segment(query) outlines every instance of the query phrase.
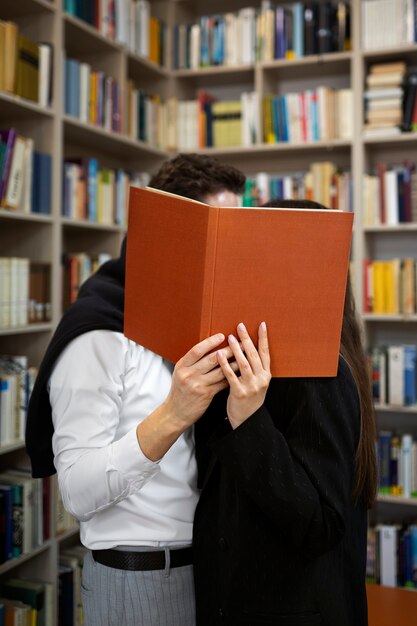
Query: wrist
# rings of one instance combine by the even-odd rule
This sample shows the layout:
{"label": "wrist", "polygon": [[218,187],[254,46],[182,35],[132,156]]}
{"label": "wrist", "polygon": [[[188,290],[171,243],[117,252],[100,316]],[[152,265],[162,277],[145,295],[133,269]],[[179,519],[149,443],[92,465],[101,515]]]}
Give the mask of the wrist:
{"label": "wrist", "polygon": [[180,425],[170,409],[169,406],[164,403],[136,427],[136,434],[139,445],[144,455],[151,461],[159,461],[186,429]]}

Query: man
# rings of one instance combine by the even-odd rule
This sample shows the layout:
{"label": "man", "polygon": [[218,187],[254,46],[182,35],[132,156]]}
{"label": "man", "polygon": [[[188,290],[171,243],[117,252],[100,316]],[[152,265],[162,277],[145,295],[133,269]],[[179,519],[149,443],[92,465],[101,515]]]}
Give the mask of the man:
{"label": "man", "polygon": [[[89,550],[84,563],[82,590],[86,625],[99,625],[193,626],[195,618],[191,549],[193,516],[198,497],[192,426],[204,412],[217,392],[228,387],[214,351],[224,340],[223,334],[209,337],[193,348],[175,365],[129,340],[123,334],[125,244],[119,258],[106,264],[82,286],[78,299],[61,320],[43,360],[29,406],[26,440],[34,477],[47,476],[57,471],[60,490],[66,509],[79,519],[81,541]],[[210,157],[197,155],[180,155],[163,165],[150,182],[150,186],[215,205],[236,206],[244,185],[244,176],[236,169],[219,163]]]}

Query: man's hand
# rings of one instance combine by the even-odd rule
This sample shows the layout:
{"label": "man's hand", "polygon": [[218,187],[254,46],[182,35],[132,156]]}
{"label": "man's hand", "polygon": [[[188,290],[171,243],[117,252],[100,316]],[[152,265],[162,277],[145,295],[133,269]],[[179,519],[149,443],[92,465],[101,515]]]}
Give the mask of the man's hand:
{"label": "man's hand", "polygon": [[[221,390],[229,386],[218,360],[216,348],[226,339],[222,333],[207,338],[193,347],[187,354],[178,361],[174,369],[171,388],[167,398],[156,410],[137,426],[136,430],[138,442],[143,453],[150,459],[154,461],[160,460],[181,434],[198,420],[208,407],[213,397]],[[223,351],[225,360],[233,356],[233,350],[227,346]],[[233,362],[228,365],[232,372],[237,369],[237,364]]]}

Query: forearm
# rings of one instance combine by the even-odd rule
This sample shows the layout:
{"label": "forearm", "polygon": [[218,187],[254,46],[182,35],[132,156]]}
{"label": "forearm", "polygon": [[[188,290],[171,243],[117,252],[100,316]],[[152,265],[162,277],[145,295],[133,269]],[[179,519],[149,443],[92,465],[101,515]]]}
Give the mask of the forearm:
{"label": "forearm", "polygon": [[146,419],[137,426],[136,433],[138,443],[144,455],[152,461],[158,461],[162,458],[175,442],[185,429],[185,427],[178,424],[178,421],[170,408],[168,403],[166,402],[159,407]]}
{"label": "forearm", "polygon": [[159,465],[149,459],[143,454],[137,441],[135,430],[131,430],[119,440],[101,448],[94,448],[63,451],[55,456],[55,463],[57,468],[60,491],[66,510],[81,521],[86,521],[98,512],[139,491],[153,476],[159,472]]}

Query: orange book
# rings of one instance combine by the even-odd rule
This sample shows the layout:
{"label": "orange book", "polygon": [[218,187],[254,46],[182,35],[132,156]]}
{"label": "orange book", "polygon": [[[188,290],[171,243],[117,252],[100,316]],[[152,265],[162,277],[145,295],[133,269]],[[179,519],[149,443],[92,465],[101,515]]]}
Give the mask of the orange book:
{"label": "orange book", "polygon": [[256,345],[258,325],[264,320],[267,324],[270,347],[272,375],[276,377],[335,376],[337,371],[342,319],[352,231],[353,214],[339,211],[300,209],[219,208],[152,189],[131,187],[130,191],[127,245],[124,333],[127,337],[174,363],[195,344],[214,333],[235,334],[238,322],[244,322]]}

